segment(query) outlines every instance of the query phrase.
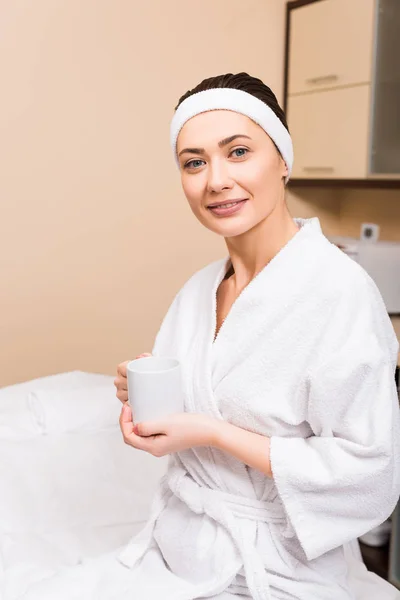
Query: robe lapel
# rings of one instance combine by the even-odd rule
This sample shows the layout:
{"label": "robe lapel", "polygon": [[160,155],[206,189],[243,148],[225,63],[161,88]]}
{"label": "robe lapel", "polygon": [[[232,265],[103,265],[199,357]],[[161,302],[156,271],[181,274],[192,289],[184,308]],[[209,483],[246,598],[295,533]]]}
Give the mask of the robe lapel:
{"label": "robe lapel", "polygon": [[[229,313],[221,327],[215,342],[208,346],[208,362],[211,379],[210,385],[215,397],[219,384],[240,363],[251,358],[252,353],[259,345],[259,339],[268,337],[268,333],[281,325],[289,311],[295,303],[296,294],[304,290],[304,278],[312,276],[312,263],[319,261],[315,251],[315,235],[321,235],[319,223],[312,220],[295,219],[302,229],[290,240],[244,289],[233,304]],[[215,291],[221,280],[219,275],[213,289],[213,314],[216,314],[216,304]]]}
{"label": "robe lapel", "polygon": [[304,289],[304,273],[301,265],[307,265],[306,273],[310,274],[310,262],[316,261],[315,244],[315,235],[321,235],[318,219],[294,219],[302,227],[299,231],[246,287],[235,301],[214,342],[214,336],[216,325],[216,298],[217,290],[227,271],[230,261],[230,255],[210,265],[197,291],[197,297],[193,299],[195,303],[195,316],[197,323],[193,330],[190,345],[185,348],[185,355],[180,357],[185,364],[186,400],[186,407],[189,412],[204,412],[218,419],[224,419],[219,409],[216,393],[220,382],[240,363],[250,357],[260,336],[265,336],[282,322],[289,306],[293,306],[293,300],[297,290]]}
{"label": "robe lapel", "polygon": [[223,419],[214,397],[211,374],[212,368],[212,348],[216,323],[216,295],[218,287],[225,275],[230,260],[229,256],[214,264],[212,269],[200,291],[198,318],[198,325],[195,340],[190,349],[191,353],[187,362],[192,368],[191,375],[188,379],[190,389],[187,390],[187,403],[189,410],[196,412],[203,411],[218,419]]}

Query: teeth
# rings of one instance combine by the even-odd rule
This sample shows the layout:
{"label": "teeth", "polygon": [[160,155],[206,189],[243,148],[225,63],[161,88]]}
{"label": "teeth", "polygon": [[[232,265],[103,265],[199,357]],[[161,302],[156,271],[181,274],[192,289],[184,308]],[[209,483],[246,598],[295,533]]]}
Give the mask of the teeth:
{"label": "teeth", "polygon": [[238,204],[241,201],[236,201],[238,202],[223,204],[214,206],[211,208],[229,208],[234,206]]}

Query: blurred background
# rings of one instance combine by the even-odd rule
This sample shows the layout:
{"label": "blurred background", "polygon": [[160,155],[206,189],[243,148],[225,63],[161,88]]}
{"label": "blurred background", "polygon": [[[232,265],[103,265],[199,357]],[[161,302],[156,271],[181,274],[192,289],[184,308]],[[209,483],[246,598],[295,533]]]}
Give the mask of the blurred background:
{"label": "blurred background", "polygon": [[[370,125],[377,0],[326,0],[288,3],[282,0],[205,0],[199,5],[178,0],[137,2],[130,0],[21,0],[0,3],[0,69],[2,85],[0,100],[0,268],[2,273],[0,324],[0,385],[12,384],[36,377],[75,369],[112,374],[117,364],[151,348],[155,334],[176,291],[195,270],[226,254],[224,241],[201,227],[187,206],[169,145],[169,123],[179,97],[205,77],[226,72],[245,71],[266,81],[286,108],[295,146],[295,172],[287,196],[293,217],[319,216],[326,235],[359,236],[361,223],[370,221],[380,226],[380,240],[400,240],[400,189],[356,187],[342,179],[367,181],[367,134]],[[347,172],[334,171],[335,152],[345,164]],[[334,178],[343,182],[338,186],[328,182]],[[340,81],[344,67],[350,72]]]}

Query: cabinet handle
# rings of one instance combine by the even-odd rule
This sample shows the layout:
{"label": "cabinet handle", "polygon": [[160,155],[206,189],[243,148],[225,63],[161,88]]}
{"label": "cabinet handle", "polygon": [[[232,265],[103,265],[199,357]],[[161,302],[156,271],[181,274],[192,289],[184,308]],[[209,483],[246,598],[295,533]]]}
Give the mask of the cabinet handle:
{"label": "cabinet handle", "polygon": [[333,172],[334,170],[334,168],[329,166],[306,166],[302,168],[304,171],[323,172]]}
{"label": "cabinet handle", "polygon": [[311,78],[306,79],[306,82],[312,84],[324,83],[336,81],[338,80],[338,75],[334,74],[329,74],[331,75],[327,75]]}

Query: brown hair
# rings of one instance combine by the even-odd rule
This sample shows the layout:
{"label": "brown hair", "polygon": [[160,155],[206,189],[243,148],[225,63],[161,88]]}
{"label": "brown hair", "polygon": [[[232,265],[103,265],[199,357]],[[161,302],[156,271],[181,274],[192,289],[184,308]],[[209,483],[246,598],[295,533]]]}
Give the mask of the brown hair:
{"label": "brown hair", "polygon": [[259,79],[251,76],[245,72],[234,74],[230,73],[212,77],[205,79],[192,89],[187,91],[179,100],[178,104],[175,108],[175,111],[185,99],[198,92],[216,88],[230,88],[244,91],[254,96],[269,106],[280,120],[287,130],[289,131],[284,111],[279,105],[276,97],[270,88]]}

